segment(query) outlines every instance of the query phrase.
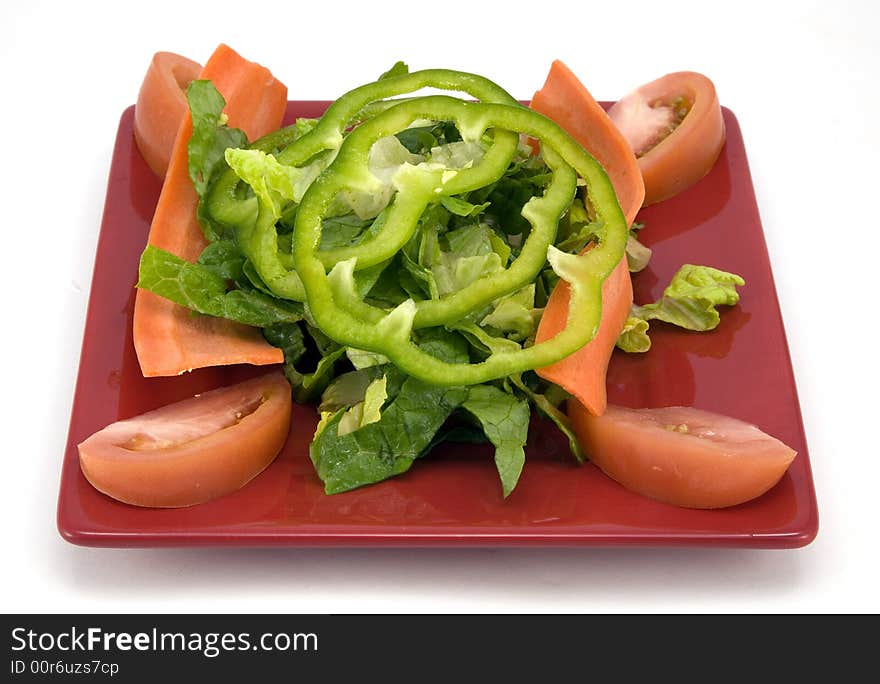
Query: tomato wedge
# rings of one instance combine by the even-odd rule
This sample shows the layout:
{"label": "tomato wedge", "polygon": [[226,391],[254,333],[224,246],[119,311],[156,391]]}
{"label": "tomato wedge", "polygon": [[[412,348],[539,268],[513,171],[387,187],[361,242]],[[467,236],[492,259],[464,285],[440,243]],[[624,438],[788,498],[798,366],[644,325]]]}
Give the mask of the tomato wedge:
{"label": "tomato wedge", "polygon": [[690,508],[720,508],[740,504],[762,495],[779,481],[796,455],[795,451],[751,424],[729,417],[688,407],[671,407],[651,409],[631,409],[608,405],[603,417],[595,417],[576,402],[569,401],[568,412],[579,441],[590,459],[609,476],[631,491],[667,503]]}
{"label": "tomato wedge", "polygon": [[725,129],[721,108],[713,82],[704,75],[694,72],[674,72],[640,87],[613,105],[608,111],[608,115],[627,140],[637,156],[645,187],[644,205],[656,203],[674,196],[703,178],[715,164],[725,141]]}
{"label": "tomato wedge", "polygon": [[157,52],[152,59],[139,91],[134,116],[134,135],[139,151],[152,170],[160,177],[164,177],[169,164],[175,139],[188,108],[185,93],[188,84],[199,76],[203,66],[192,60],[172,52]]}
{"label": "tomato wedge", "polygon": [[290,386],[282,373],[278,371],[233,385],[197,395],[130,419],[119,421],[99,431],[78,445],[81,469],[88,481],[100,491],[117,500],[138,506],[167,508],[191,506],[228,494],[242,487],[266,468],[280,452],[288,435],[292,403]]}

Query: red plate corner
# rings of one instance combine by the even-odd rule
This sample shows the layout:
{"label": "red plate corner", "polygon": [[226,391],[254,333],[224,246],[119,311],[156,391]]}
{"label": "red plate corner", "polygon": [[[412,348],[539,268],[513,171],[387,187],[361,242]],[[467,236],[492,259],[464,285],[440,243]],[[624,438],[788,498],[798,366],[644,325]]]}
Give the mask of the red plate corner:
{"label": "red plate corner", "polygon": [[[93,489],[80,473],[76,444],[107,424],[211,388],[231,383],[261,370],[242,367],[205,369],[177,378],[142,378],[131,339],[131,316],[137,267],[161,185],[140,157],[132,138],[133,106],[123,113],[117,136],[98,246],[58,503],[58,527],[65,540],[81,545],[119,547],[225,545],[248,546],[707,546],[791,548],[810,544],[818,530],[817,505],[793,372],[740,129],[732,112],[724,108],[728,142],[710,175],[676,198],[642,210],[638,219],[647,225],[639,237],[655,251],[649,268],[633,277],[636,302],[654,300],[682,262],[705,264],[744,275],[746,282],[739,305],[723,312],[721,325],[712,333],[690,333],[654,324],[651,351],[639,356],[616,352],[609,371],[609,401],[632,407],[675,405],[694,406],[751,421],[799,452],[783,481],[761,498],[733,508],[711,511],[682,509],[645,499],[626,491],[591,465],[575,466],[559,433],[540,419],[533,420],[522,479],[513,496],[503,500],[488,447],[448,444],[414,465],[409,473],[374,486],[326,497],[308,459],[308,446],[317,419],[311,407],[295,406],[289,441],[276,461],[243,490],[204,505],[176,510],[141,509],[116,502]],[[290,102],[286,118],[320,115],[327,102]]]}

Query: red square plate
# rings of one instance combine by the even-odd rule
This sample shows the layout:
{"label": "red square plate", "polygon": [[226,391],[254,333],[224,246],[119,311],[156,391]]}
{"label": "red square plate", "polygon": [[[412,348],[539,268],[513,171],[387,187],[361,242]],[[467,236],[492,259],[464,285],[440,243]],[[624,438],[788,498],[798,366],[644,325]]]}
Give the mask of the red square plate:
{"label": "red square plate", "polygon": [[[62,536],[72,543],[95,546],[248,545],[273,546],[336,545],[366,546],[687,545],[791,548],[809,544],[818,530],[817,508],[793,373],[740,130],[733,114],[726,109],[727,144],[712,172],[696,186],[673,199],[641,211],[642,239],[655,251],[649,268],[634,277],[636,302],[654,300],[682,262],[705,264],[744,275],[741,304],[723,312],[721,325],[712,333],[689,333],[659,324],[652,326],[653,349],[642,355],[615,354],[609,373],[609,401],[633,407],[691,405],[751,421],[799,452],[787,474],[772,491],[752,502],[724,510],[705,511],[676,508],[630,494],[591,465],[575,466],[558,431],[536,418],[530,431],[526,465],[518,489],[503,501],[489,446],[445,445],[396,479],[343,494],[326,496],[309,460],[308,447],[317,419],[313,408],[296,406],[289,439],[279,459],[243,490],[205,505],[175,510],[141,509],[116,502],[93,489],[79,471],[77,444],[104,425],[255,373],[247,367],[204,369],[180,378],[142,378],[131,338],[131,314],[138,261],[161,185],[142,160],[132,139],[133,106],[121,118],[109,179],[59,497],[58,523]],[[320,115],[327,102],[291,102],[287,117]]]}

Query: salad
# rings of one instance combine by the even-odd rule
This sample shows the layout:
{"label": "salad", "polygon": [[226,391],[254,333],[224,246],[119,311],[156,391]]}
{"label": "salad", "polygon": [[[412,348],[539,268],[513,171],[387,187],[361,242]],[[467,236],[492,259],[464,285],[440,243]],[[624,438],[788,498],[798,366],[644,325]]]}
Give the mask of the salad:
{"label": "salad", "polygon": [[[400,476],[442,442],[490,442],[503,498],[514,492],[524,466],[530,416],[536,412],[565,434],[575,462],[591,461],[633,491],[678,505],[710,508],[738,504],[763,493],[779,480],[796,454],[783,443],[740,421],[687,408],[638,411],[606,405],[605,376],[611,353],[650,353],[650,321],[708,332],[721,320],[718,307],[736,305],[743,278],[705,265],[682,264],[658,301],[634,305],[630,274],[646,267],[651,251],[639,242],[636,215],[645,202],[663,201],[708,173],[724,144],[723,121],[712,81],[690,72],[665,77],[636,91],[606,113],[566,66],[557,61],[528,108],[484,76],[443,69],[411,71],[400,61],[378,79],[340,95],[321,117],[281,127],[287,89],[267,70],[221,45],[204,67],[181,57],[159,52],[146,76],[136,110],[136,139],[146,161],[165,181],[140,265],[133,334],[144,376],[177,375],[199,367],[244,363],[282,368],[107,427],[80,444],[81,470],[93,485],[114,498],[139,506],[189,506],[234,491],[261,472],[282,449],[289,429],[290,401],[313,404],[320,416],[308,454],[329,495]],[[420,95],[424,88],[466,95]]]}

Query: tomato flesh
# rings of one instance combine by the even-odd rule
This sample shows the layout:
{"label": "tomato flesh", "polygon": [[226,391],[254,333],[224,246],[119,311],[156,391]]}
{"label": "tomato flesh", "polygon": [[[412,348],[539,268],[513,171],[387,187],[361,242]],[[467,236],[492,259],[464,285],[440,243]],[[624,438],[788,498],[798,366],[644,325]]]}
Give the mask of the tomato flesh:
{"label": "tomato flesh", "polygon": [[188,108],[185,91],[189,83],[198,77],[202,68],[197,62],[171,52],[158,52],[153,57],[139,91],[135,109],[134,132],[136,144],[144,159],[157,176],[164,177],[168,167],[175,138]]}
{"label": "tomato flesh", "polygon": [[637,157],[645,187],[644,206],[650,205],[672,197],[698,182],[711,170],[718,158],[726,138],[723,115],[714,84],[709,78],[696,72],[674,72],[644,85],[609,108],[608,115],[627,140]]}
{"label": "tomato flesh", "polygon": [[605,473],[631,491],[674,505],[695,508],[718,508],[736,505],[762,495],[779,481],[796,455],[795,451],[751,424],[729,417],[688,407],[637,409],[609,406],[603,416],[595,417],[573,400],[567,408],[577,436],[589,458]]}
{"label": "tomato flesh", "polygon": [[289,384],[281,372],[274,372],[264,376],[201,394],[130,419],[116,422],[94,434],[79,445],[81,470],[92,485],[109,496],[129,504],[152,507],[183,507],[205,502],[241,488],[268,466],[281,450],[288,435],[292,402]]}
{"label": "tomato flesh", "polygon": [[641,157],[649,150],[655,146],[673,130],[678,123],[676,111],[673,107],[659,103],[652,105],[642,93],[636,91],[620,101],[616,106],[614,122],[629,143],[637,157]]}

